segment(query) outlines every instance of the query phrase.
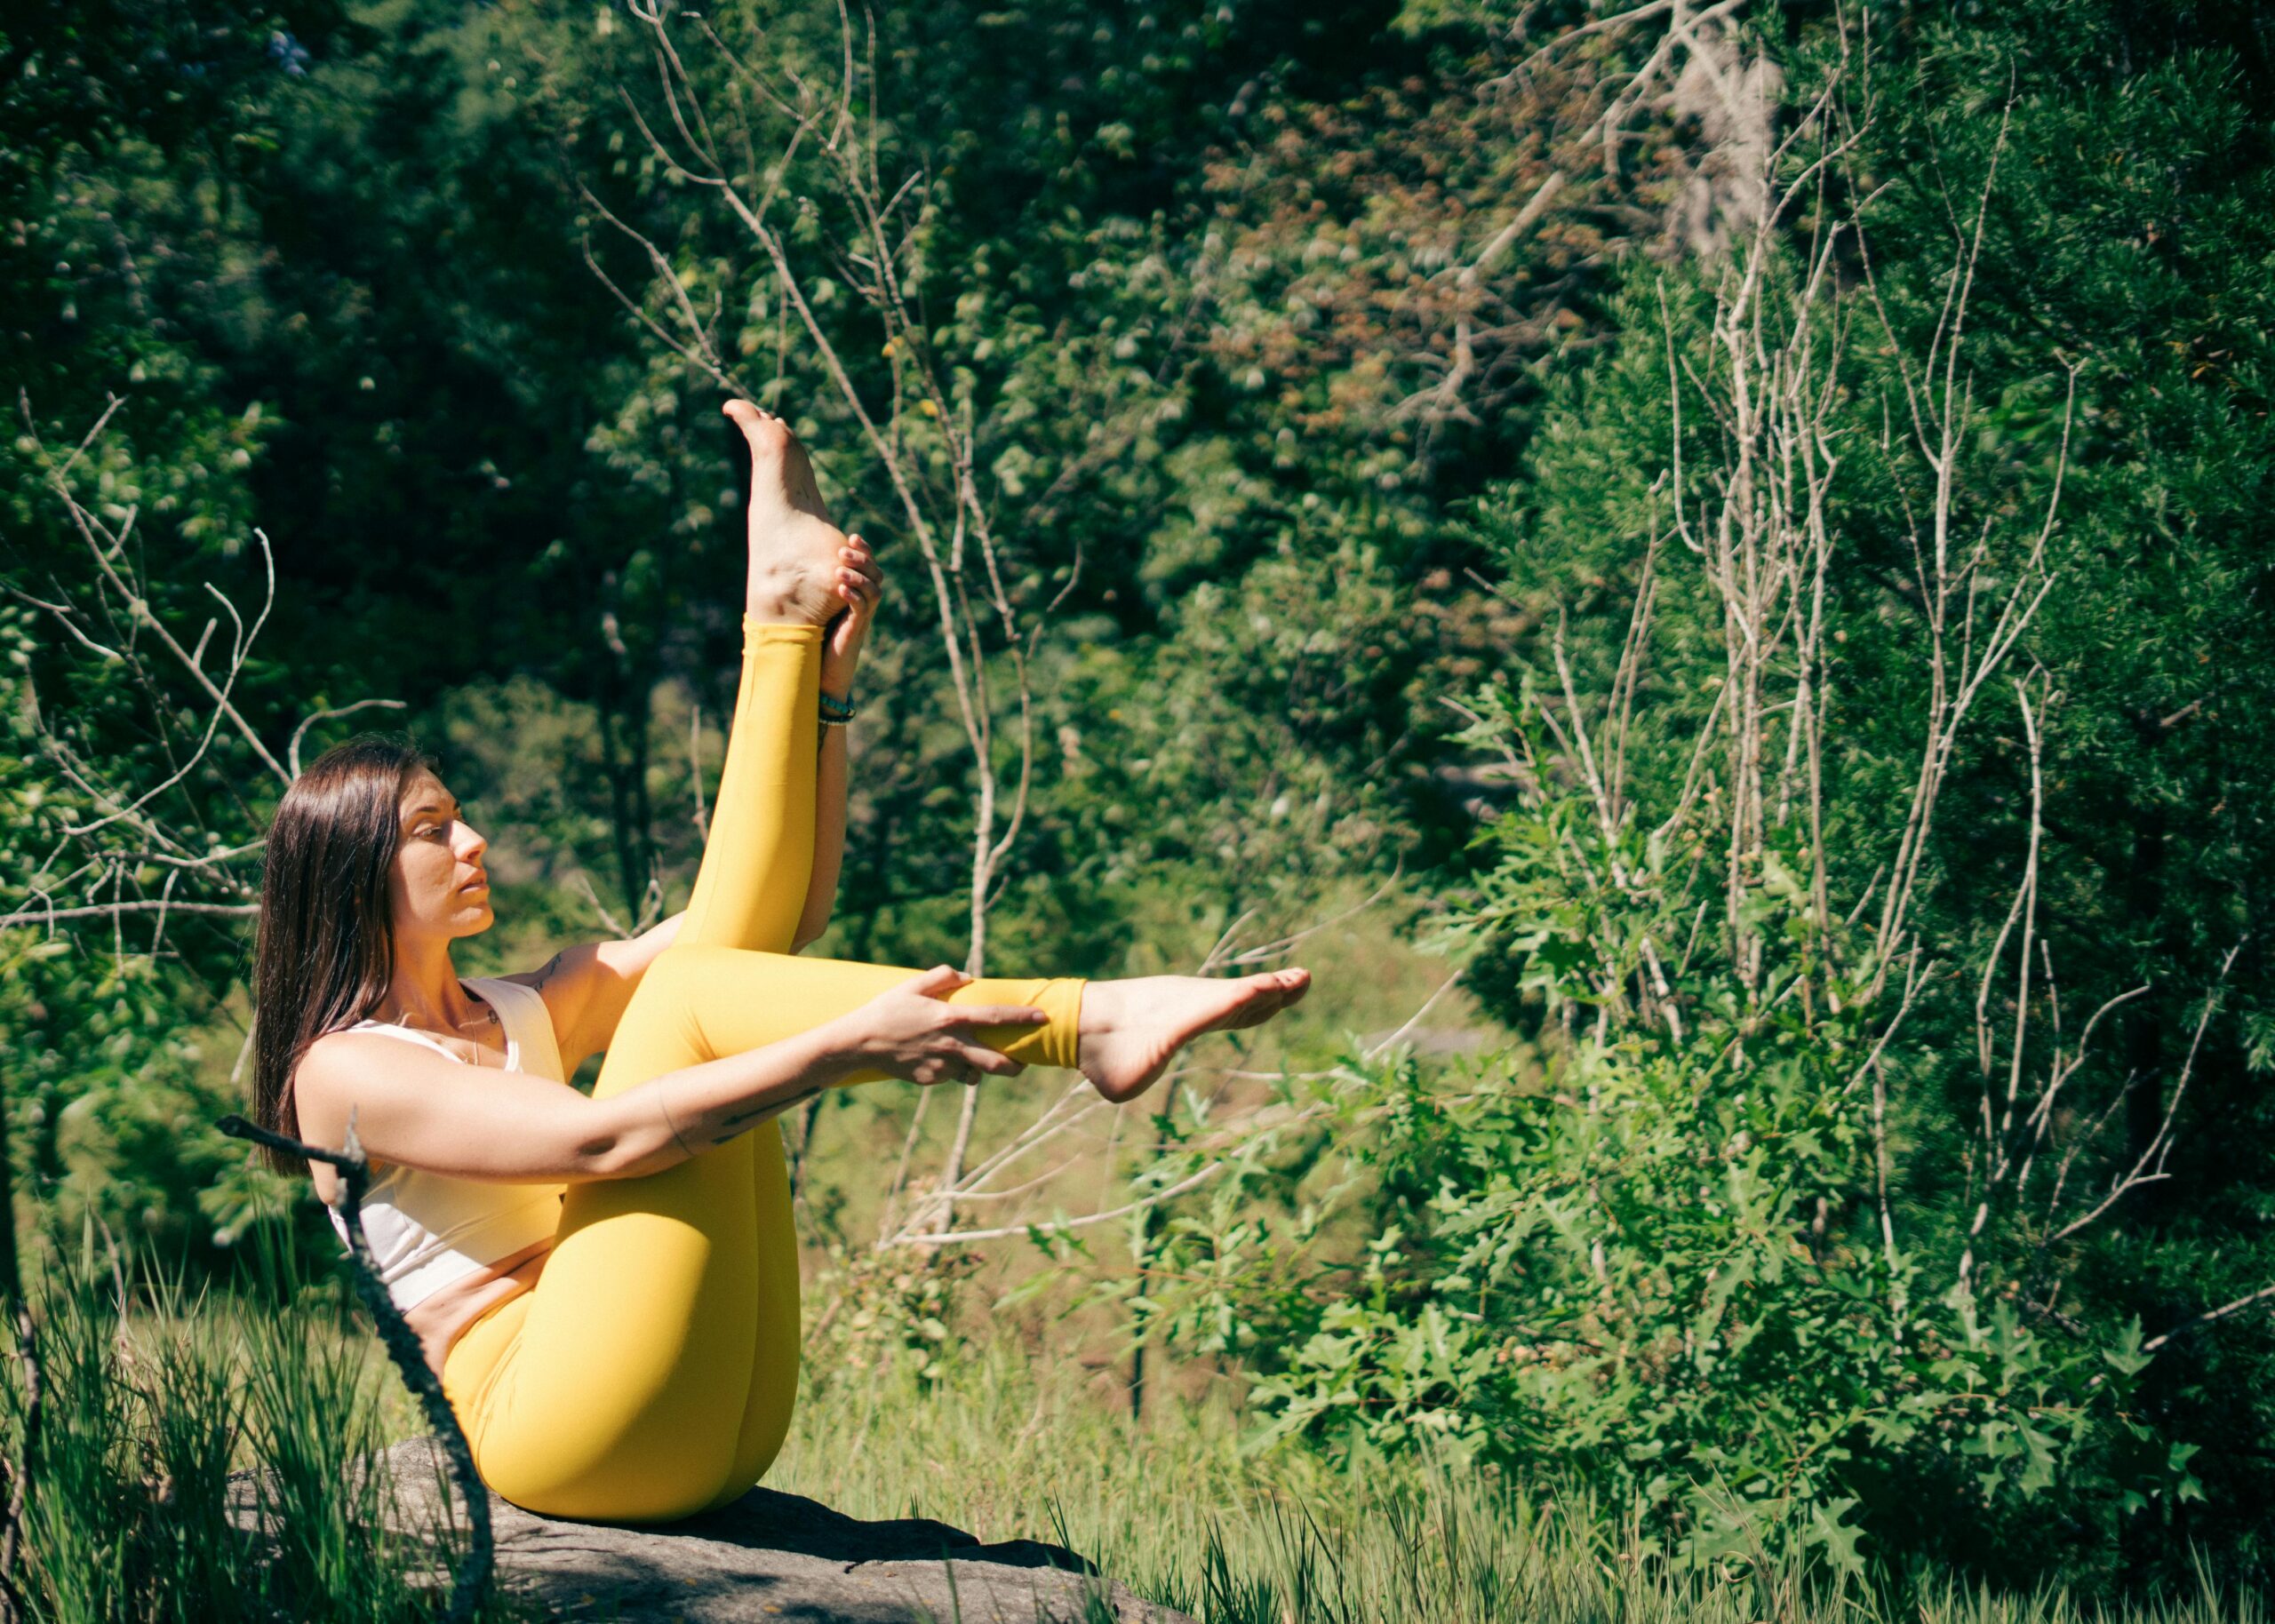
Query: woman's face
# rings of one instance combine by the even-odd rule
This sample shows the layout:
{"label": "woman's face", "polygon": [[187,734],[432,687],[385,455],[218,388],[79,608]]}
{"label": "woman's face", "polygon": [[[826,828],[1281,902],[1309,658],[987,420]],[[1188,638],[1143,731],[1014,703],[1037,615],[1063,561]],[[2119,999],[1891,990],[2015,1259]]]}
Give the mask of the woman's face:
{"label": "woman's face", "polygon": [[401,800],[402,837],[389,875],[392,926],[396,936],[425,935],[450,938],[475,935],[495,922],[484,860],[487,840],[465,821],[457,801],[433,774],[423,771],[415,776]]}

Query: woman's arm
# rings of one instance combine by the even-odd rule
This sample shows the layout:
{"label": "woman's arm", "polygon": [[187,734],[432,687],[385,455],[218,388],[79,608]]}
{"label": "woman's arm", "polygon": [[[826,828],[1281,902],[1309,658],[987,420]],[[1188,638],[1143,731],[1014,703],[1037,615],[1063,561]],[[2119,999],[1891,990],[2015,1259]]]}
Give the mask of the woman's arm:
{"label": "woman's arm", "polygon": [[825,933],[830,919],[841,870],[845,831],[846,798],[849,777],[846,727],[828,726],[822,728],[817,776],[817,800],[814,850],[810,888],[794,939],[793,951],[801,951]]}
{"label": "woman's arm", "polygon": [[[794,937],[793,952],[818,940],[828,926],[842,867],[849,776],[846,727],[826,725],[820,728],[814,848],[809,889]],[[849,698],[860,653],[882,594],[883,577],[860,536],[850,537],[838,591],[847,607],[830,625],[825,638],[820,686],[822,694],[842,703]]]}
{"label": "woman's arm", "polygon": [[374,1033],[336,1032],[313,1044],[296,1069],[292,1086],[299,1132],[315,1145],[341,1144],[351,1109],[361,1145],[368,1158],[459,1177],[499,1182],[579,1182],[639,1176],[669,1167],[746,1130],[813,1092],[861,1071],[881,1071],[928,1084],[973,1073],[1015,1074],[1021,1063],[970,1040],[976,1026],[1041,1024],[1047,1015],[1032,1007],[951,1005],[944,998],[970,977],[942,966],[906,981],[856,1009],[790,1039],[664,1074],[621,1093],[595,1100],[551,1079],[515,1071],[484,1072],[481,1087],[468,1087],[466,1064]]}

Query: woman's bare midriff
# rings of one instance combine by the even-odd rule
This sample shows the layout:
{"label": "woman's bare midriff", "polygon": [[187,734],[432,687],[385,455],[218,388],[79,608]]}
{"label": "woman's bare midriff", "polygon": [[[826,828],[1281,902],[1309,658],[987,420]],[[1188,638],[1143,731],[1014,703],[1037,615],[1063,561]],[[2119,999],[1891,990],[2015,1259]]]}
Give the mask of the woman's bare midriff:
{"label": "woman's bare midriff", "polygon": [[489,1310],[533,1287],[554,1244],[549,1237],[497,1261],[483,1270],[443,1286],[417,1303],[404,1314],[407,1324],[419,1338],[428,1365],[439,1379],[449,1350],[460,1334]]}
{"label": "woman's bare midriff", "polygon": [[[554,1243],[549,1237],[493,1262],[480,1270],[443,1286],[405,1311],[405,1322],[419,1338],[428,1365],[439,1380],[447,1354],[460,1334],[490,1309],[534,1286]],[[311,1167],[319,1197],[329,1204],[336,1194],[335,1176],[328,1166]],[[374,1160],[371,1165],[375,1171],[385,1165]]]}

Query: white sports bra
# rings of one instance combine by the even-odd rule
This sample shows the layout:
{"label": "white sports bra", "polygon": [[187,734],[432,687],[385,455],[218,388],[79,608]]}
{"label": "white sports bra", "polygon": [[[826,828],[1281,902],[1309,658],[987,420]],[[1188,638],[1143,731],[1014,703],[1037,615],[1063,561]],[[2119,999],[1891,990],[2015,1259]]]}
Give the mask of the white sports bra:
{"label": "white sports bra", "polygon": [[[491,1182],[457,1177],[389,1163],[372,1184],[358,1209],[359,1220],[394,1303],[405,1311],[435,1291],[555,1233],[567,1184]],[[502,1022],[507,1041],[505,1068],[566,1083],[551,1019],[540,992],[521,983],[488,978],[461,979],[462,987],[490,1003]],[[368,1018],[338,1031],[380,1032],[422,1043],[464,1064],[468,1063],[428,1033]],[[347,1229],[338,1209],[327,1208],[344,1248]],[[486,1067],[470,1066],[476,1087]]]}

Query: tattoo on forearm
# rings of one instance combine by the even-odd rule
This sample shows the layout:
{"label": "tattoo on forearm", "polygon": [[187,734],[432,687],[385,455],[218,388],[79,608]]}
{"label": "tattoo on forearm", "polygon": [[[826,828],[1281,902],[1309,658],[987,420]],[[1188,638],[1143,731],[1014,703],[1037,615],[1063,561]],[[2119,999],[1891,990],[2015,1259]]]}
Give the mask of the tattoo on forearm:
{"label": "tattoo on forearm", "polygon": [[739,1136],[747,1130],[746,1125],[750,1118],[760,1113],[755,1110],[741,1112],[722,1120],[707,1138],[706,1148],[716,1148]]}
{"label": "tattoo on forearm", "polygon": [[817,1096],[821,1091],[813,1088],[778,1105],[760,1105],[738,1112],[721,1120],[720,1130],[709,1142],[713,1145],[721,1144],[746,1131],[744,1125],[760,1117],[776,1115],[804,1101]]}
{"label": "tattoo on forearm", "polygon": [[557,951],[538,973],[533,988],[540,992],[547,983],[561,968],[563,954]]}

